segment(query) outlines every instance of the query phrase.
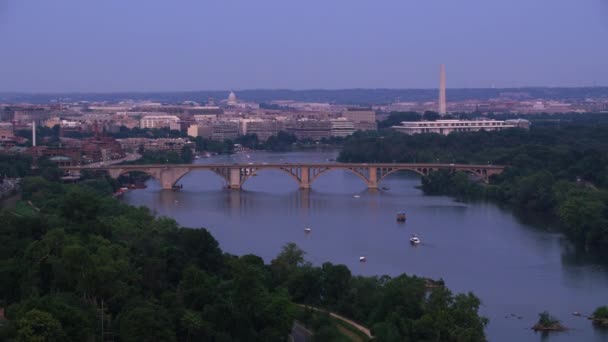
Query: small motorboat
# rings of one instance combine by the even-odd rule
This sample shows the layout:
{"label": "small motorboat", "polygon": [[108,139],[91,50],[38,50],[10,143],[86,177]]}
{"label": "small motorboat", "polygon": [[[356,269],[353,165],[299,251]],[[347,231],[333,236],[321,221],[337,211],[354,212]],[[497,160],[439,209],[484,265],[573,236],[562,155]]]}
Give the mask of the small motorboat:
{"label": "small motorboat", "polygon": [[304,232],[307,234],[311,232],[311,228],[304,228]]}
{"label": "small motorboat", "polygon": [[367,258],[364,256],[360,256],[359,259],[360,262],[366,262]]}
{"label": "small motorboat", "polygon": [[406,216],[405,212],[398,212],[396,218],[397,222],[405,222],[406,220]]}
{"label": "small motorboat", "polygon": [[390,189],[389,187],[383,186],[381,189],[386,191]]}
{"label": "small motorboat", "polygon": [[353,198],[360,198],[360,195],[354,195]]}
{"label": "small motorboat", "polygon": [[420,244],[421,242],[421,241],[416,235],[412,235],[412,236],[409,240],[411,244],[416,245]]}

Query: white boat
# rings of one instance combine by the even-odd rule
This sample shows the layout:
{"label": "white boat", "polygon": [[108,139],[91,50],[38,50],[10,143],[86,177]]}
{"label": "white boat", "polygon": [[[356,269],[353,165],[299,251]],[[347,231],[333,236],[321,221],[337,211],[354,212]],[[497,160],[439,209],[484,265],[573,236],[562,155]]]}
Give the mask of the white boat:
{"label": "white boat", "polygon": [[360,198],[360,195],[355,195],[352,197],[356,198]]}
{"label": "white boat", "polygon": [[365,256],[361,256],[360,258],[359,256],[359,261],[362,262],[366,262],[366,258],[367,259]]}
{"label": "white boat", "polygon": [[411,244],[412,244],[416,245],[421,243],[421,240],[415,235],[413,235],[409,240]]}
{"label": "white boat", "polygon": [[311,232],[311,228],[304,228],[304,232],[306,233],[310,233]]}

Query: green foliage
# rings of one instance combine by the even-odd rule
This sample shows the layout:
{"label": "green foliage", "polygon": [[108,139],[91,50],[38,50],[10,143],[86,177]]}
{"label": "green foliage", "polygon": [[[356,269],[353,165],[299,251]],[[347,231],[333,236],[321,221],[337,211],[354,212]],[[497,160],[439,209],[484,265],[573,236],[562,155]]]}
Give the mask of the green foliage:
{"label": "green foliage", "polygon": [[17,342],[59,342],[64,341],[65,336],[60,322],[57,320],[49,313],[35,309],[33,309],[26,313],[17,320]]}
{"label": "green foliage", "polygon": [[26,176],[31,175],[32,172],[31,167],[32,161],[30,156],[21,154],[12,155],[0,154],[0,179],[5,177],[12,178],[20,178]]}
{"label": "green foliage", "polygon": [[608,306],[599,306],[593,313],[593,315],[592,315],[594,319],[608,319]]}
{"label": "green foliage", "polygon": [[[287,244],[279,255],[268,265],[255,255],[234,256],[223,254],[216,240],[204,229],[182,229],[171,219],[153,217],[148,209],[126,206],[108,196],[109,183],[103,178],[66,186],[36,176],[24,179],[24,199],[35,209],[31,215],[24,216],[0,210],[0,303],[8,307],[7,316],[12,323],[0,330],[0,336],[19,341],[84,341],[101,339],[100,322],[121,341],[284,341],[291,330],[296,313],[294,301],[325,307],[373,327],[381,335],[406,340],[429,335],[430,322],[443,319],[441,337],[475,341],[481,339],[486,321],[476,313],[480,302],[472,295],[453,296],[449,291],[428,293],[423,279],[403,275],[397,278],[353,277],[347,266],[328,263],[316,268],[304,260],[304,252],[294,244]],[[318,321],[315,332],[317,340],[341,340],[333,325]]]}
{"label": "green foliage", "polygon": [[539,319],[537,323],[538,324],[543,327],[550,327],[555,325],[560,324],[560,321],[549,313],[548,311],[543,311],[545,312],[539,313]]}
{"label": "green foliage", "polygon": [[388,117],[388,118],[384,120],[379,122],[378,127],[379,129],[385,128],[389,128],[393,126],[399,126],[403,122],[415,121],[419,121],[423,118],[419,113],[415,112],[391,112]]}
{"label": "green foliage", "polygon": [[216,153],[221,154],[230,154],[234,152],[234,144],[231,140],[226,140],[222,142],[204,138],[199,136],[195,138],[194,142],[195,142],[197,152],[198,151],[203,151]]}

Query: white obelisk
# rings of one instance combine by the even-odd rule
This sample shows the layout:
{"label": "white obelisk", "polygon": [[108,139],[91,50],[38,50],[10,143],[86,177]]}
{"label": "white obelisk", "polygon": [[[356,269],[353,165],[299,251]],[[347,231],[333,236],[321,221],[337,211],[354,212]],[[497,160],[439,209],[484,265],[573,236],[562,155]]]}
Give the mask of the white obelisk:
{"label": "white obelisk", "polygon": [[36,124],[34,119],[32,122],[32,146],[36,147]]}
{"label": "white obelisk", "polygon": [[446,76],[445,65],[441,63],[440,70],[440,79],[439,100],[439,109],[438,111],[441,116],[446,115],[447,111],[446,96]]}

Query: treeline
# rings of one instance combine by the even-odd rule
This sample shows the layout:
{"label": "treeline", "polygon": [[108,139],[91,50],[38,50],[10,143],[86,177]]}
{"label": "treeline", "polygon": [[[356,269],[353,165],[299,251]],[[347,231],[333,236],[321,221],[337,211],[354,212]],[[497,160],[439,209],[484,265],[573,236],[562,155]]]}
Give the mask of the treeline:
{"label": "treeline", "polygon": [[465,198],[491,199],[515,208],[553,216],[558,218],[565,232],[575,240],[591,245],[607,245],[608,239],[608,125],[564,124],[558,127],[533,127],[529,130],[515,129],[493,132],[454,133],[447,136],[432,134],[407,135],[391,132],[375,134],[359,134],[348,140],[339,156],[339,161],[350,162],[429,162],[495,164],[509,166],[502,174],[491,178],[490,185],[485,186],[462,174],[442,171],[434,173],[423,179],[423,190],[428,194],[445,194]]}
{"label": "treeline", "polygon": [[[0,213],[0,307],[5,307],[7,320],[0,325],[0,340],[17,341],[86,341],[108,339],[119,341],[284,341],[291,330],[296,312],[294,302],[310,304],[334,310],[371,326],[379,341],[483,341],[486,320],[478,315],[479,301],[473,294],[454,295],[444,287],[428,288],[426,280],[404,275],[396,277],[354,277],[345,266],[327,263],[318,268],[304,261],[302,251],[290,243],[269,265],[255,255],[234,256],[222,252],[216,240],[204,229],[184,229],[168,218],[155,218],[148,209],[127,206],[110,197],[112,185],[103,178],[86,180],[78,184],[65,185],[35,177],[23,181],[23,203],[14,210]],[[317,340],[323,340],[324,332],[318,332]]]}

